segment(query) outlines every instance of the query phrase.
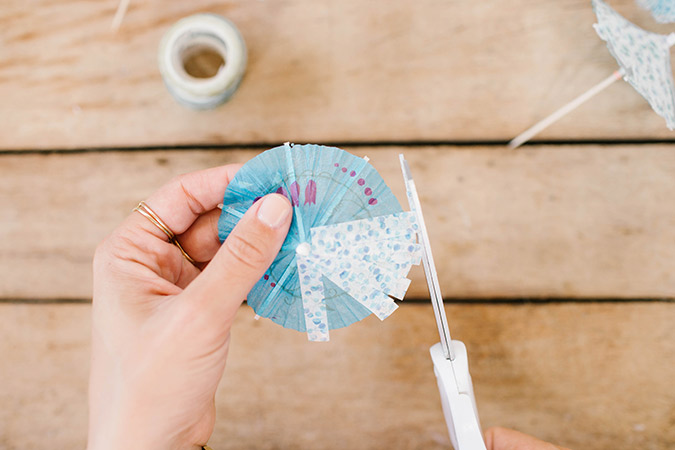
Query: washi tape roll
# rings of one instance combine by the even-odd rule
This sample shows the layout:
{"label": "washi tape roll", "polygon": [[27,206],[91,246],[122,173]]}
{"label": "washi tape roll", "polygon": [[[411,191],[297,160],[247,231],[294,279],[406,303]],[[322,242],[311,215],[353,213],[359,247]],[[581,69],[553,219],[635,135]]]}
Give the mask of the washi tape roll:
{"label": "washi tape roll", "polygon": [[233,23],[224,17],[213,14],[198,14],[182,19],[173,25],[163,37],[159,49],[159,69],[166,86],[174,98],[182,104],[195,109],[208,109],[216,107],[229,99],[239,86],[245,72],[247,60],[247,50],[242,35]]}

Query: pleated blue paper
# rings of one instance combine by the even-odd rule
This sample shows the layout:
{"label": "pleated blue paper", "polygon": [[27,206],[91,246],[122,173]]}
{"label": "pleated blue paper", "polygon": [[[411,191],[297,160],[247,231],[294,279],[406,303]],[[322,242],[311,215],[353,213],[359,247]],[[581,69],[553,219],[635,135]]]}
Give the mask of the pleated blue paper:
{"label": "pleated blue paper", "polygon": [[[248,208],[261,197],[270,193],[281,193],[290,199],[294,207],[294,217],[286,240],[270,268],[254,287],[247,298],[249,304],[259,316],[269,318],[282,326],[304,332],[308,331],[306,322],[312,324],[306,316],[308,309],[304,308],[298,271],[298,256],[295,249],[302,243],[311,244],[312,228],[393,214],[402,212],[400,204],[374,168],[364,159],[337,148],[314,145],[292,145],[287,144],[264,152],[244,165],[229,184],[223,199],[223,210],[218,225],[220,239],[224,241]],[[371,311],[335,283],[326,277],[320,276],[328,329],[345,327],[368,316]],[[408,259],[414,263],[420,257],[414,237],[409,232],[406,236],[414,246],[414,251]],[[310,333],[310,340],[327,340],[327,334],[322,337]],[[402,222],[401,226],[417,226]]]}

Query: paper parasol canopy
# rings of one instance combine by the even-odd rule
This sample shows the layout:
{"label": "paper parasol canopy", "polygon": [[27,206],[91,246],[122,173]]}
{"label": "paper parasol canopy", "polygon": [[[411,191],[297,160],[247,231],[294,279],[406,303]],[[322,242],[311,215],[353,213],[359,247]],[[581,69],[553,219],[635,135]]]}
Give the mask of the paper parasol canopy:
{"label": "paper parasol canopy", "polygon": [[670,61],[670,47],[675,44],[675,34],[663,35],[646,31],[629,22],[604,2],[600,0],[593,0],[593,6],[599,22],[594,27],[599,36],[606,42],[610,52],[618,62],[624,73],[624,79],[632,85],[649,103],[656,113],[664,117],[669,129],[675,129],[675,92]]}
{"label": "paper parasol canopy", "polygon": [[638,4],[644,8],[650,11],[656,22],[665,23],[675,22],[675,0],[638,0]]}
{"label": "paper parasol canopy", "polygon": [[386,318],[397,307],[391,297],[402,299],[410,282],[406,277],[412,265],[420,263],[422,252],[416,233],[418,226],[412,213],[402,211],[400,204],[377,172],[365,158],[359,158],[337,148],[312,145],[285,145],[264,152],[248,162],[238,171],[225,192],[222,212],[218,225],[220,239],[224,241],[248,208],[264,195],[277,192],[288,197],[294,208],[293,220],[285,242],[271,266],[250,292],[247,300],[258,316],[269,318],[284,327],[306,332],[310,341],[328,341],[330,329],[345,327],[373,313],[380,319]]}

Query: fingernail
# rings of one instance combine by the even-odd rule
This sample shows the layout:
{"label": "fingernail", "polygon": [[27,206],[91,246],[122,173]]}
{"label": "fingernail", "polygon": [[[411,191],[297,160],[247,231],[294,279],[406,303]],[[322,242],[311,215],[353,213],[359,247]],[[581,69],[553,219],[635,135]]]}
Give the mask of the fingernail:
{"label": "fingernail", "polygon": [[277,228],[283,224],[289,216],[291,209],[289,201],[281,195],[274,194],[265,197],[257,213],[258,219],[266,225],[272,228]]}

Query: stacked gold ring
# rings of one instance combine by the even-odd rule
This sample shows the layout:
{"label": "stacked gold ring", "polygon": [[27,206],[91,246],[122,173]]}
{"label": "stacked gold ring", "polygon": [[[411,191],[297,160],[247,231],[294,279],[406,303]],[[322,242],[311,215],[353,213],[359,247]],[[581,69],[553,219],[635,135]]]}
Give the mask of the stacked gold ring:
{"label": "stacked gold ring", "polygon": [[134,209],[133,211],[137,211],[145,217],[158,228],[165,233],[171,243],[177,247],[185,258],[192,264],[196,263],[194,259],[188,255],[178,241],[175,234],[171,230],[153,210],[149,208],[145,202],[141,201]]}

